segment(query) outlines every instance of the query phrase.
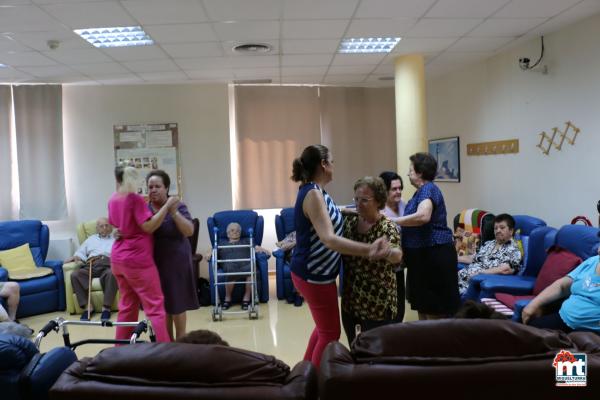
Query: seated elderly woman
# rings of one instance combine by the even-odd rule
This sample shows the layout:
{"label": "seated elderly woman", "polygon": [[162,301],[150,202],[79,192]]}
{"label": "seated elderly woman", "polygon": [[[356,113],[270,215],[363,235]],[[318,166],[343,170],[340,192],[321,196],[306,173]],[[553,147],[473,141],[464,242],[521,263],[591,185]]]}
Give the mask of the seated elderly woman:
{"label": "seated elderly woman", "polygon": [[469,265],[458,272],[459,293],[462,295],[466,292],[471,278],[476,275],[481,274],[513,274],[517,272],[519,267],[522,256],[518,247],[513,238],[515,222],[513,217],[508,214],[500,214],[494,218],[494,228],[495,240],[491,240],[485,243],[474,256],[459,256],[458,261]]}
{"label": "seated elderly woman", "polygon": [[[231,222],[226,229],[227,239],[220,239],[218,245],[218,260],[237,259],[250,259],[250,253],[249,248],[242,247],[226,248],[222,248],[219,246],[236,245],[249,245],[249,238],[241,238],[241,225],[235,222]],[[227,277],[229,282],[242,281],[246,280],[245,291],[241,306],[242,310],[247,310],[249,306],[251,294],[250,275],[237,275]],[[224,263],[222,269],[224,273],[239,273],[243,272],[250,273],[251,269],[250,261],[238,261],[232,262]],[[234,283],[225,284],[225,298],[221,305],[222,309],[226,310],[230,308]],[[257,245],[254,251],[264,253],[270,255],[269,251]],[[209,262],[213,254],[209,254],[208,257]]]}
{"label": "seated elderly woman", "polygon": [[372,243],[382,236],[387,236],[391,247],[388,256],[377,261],[362,257],[344,255],[343,289],[341,306],[342,310],[342,321],[349,344],[354,341],[357,324],[364,331],[401,320],[403,316],[398,316],[397,284],[395,271],[402,258],[399,233],[394,222],[379,212],[386,205],[387,195],[385,184],[381,178],[365,177],[357,181],[354,186],[356,213],[348,213],[345,217],[343,235],[349,239],[365,243]]}
{"label": "seated elderly woman", "polygon": [[[588,258],[566,276],[557,280],[536,296],[522,311],[522,317],[523,323],[540,328],[559,330],[568,333],[575,330],[592,331],[600,335],[600,248],[599,255]],[[558,312],[542,315],[546,307],[564,299]]]}

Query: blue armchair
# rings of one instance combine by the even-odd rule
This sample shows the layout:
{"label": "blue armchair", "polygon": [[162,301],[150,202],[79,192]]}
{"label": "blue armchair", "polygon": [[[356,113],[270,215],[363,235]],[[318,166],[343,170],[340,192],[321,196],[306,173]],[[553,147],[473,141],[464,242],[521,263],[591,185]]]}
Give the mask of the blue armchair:
{"label": "blue armchair", "polygon": [[[242,238],[247,237],[249,229],[253,229],[253,237],[254,245],[261,245],[263,236],[264,226],[264,219],[255,212],[251,210],[238,210],[234,211],[224,211],[218,212],[207,219],[207,225],[209,236],[212,246],[214,246],[214,227],[218,228],[218,239],[227,239],[226,231],[227,225],[232,222],[236,222],[240,224],[242,228]],[[265,303],[269,301],[268,264],[268,255],[261,253],[256,253],[256,259],[257,285],[258,299],[261,303]],[[215,304],[215,291],[214,278],[212,263],[215,260],[209,260],[209,276],[211,295],[211,303]],[[243,285],[236,285],[233,292],[232,297],[232,302],[241,302],[243,295]],[[221,299],[225,298],[224,286],[219,286],[219,294]]]}
{"label": "blue armchair", "polygon": [[23,337],[7,334],[0,334],[0,386],[3,399],[17,400],[26,399],[48,399],[48,393],[51,387],[66,368],[77,359],[75,353],[67,347],[59,347],[41,355],[33,342]]}
{"label": "blue armchair", "polygon": [[[276,286],[277,298],[280,300],[285,299],[289,302],[293,302],[295,298],[295,293],[293,283],[291,278],[290,263],[286,259],[286,255],[284,251],[280,249],[273,251],[273,255],[276,259]],[[275,215],[275,225],[277,238],[280,242],[287,235],[295,230],[294,217],[294,207],[282,209],[279,215]]]}
{"label": "blue armchair", "polygon": [[[37,267],[47,267],[52,269],[54,273],[47,276],[18,281],[20,288],[20,301],[17,313],[18,318],[60,310],[65,310],[66,305],[64,281],[62,267],[62,261],[56,261],[46,260],[49,243],[49,227],[36,220],[20,220],[18,221],[6,221],[0,222],[0,250],[7,250],[28,243],[34,260]],[[0,281],[9,281],[8,271],[0,266]]]}
{"label": "blue armchair", "polygon": [[[598,236],[600,232],[598,228],[580,225],[565,225],[552,235],[553,240],[552,244],[560,248],[570,251],[582,260],[585,260],[598,254],[599,241]],[[484,290],[487,296],[493,296],[498,295],[498,299],[513,309],[514,313],[512,319],[516,321],[521,321],[521,313],[524,307],[529,303],[536,293],[534,291],[535,281],[530,285],[521,285],[515,286],[503,285],[496,283],[484,284]]]}
{"label": "blue armchair", "polygon": [[494,297],[493,293],[486,289],[493,285],[523,286],[529,288],[533,288],[536,277],[546,257],[546,250],[554,243],[554,236],[556,229],[548,227],[544,221],[535,217],[524,215],[514,215],[515,223],[515,231],[520,231],[520,240],[522,241],[524,253],[522,263],[522,267],[517,275],[488,275],[482,274],[472,277],[467,292],[463,296],[463,300],[471,299],[476,300],[487,297]]}

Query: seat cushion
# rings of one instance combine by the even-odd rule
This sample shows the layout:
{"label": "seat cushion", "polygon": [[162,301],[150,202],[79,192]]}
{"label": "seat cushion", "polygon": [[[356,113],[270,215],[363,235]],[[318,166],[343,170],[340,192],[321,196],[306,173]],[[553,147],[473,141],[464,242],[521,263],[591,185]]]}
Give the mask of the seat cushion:
{"label": "seat cushion", "polygon": [[517,296],[505,293],[497,293],[495,296],[496,300],[497,300],[512,310],[515,310],[515,303],[520,300],[530,300],[534,298],[536,296],[530,295]]}
{"label": "seat cushion", "polygon": [[581,263],[582,259],[573,253],[557,246],[553,246],[549,251],[548,257],[546,259],[536,280],[534,287],[533,294],[537,295],[555,281],[565,276]]}
{"label": "seat cushion", "polygon": [[52,291],[58,289],[58,281],[55,275],[51,275],[49,276],[21,281],[19,281],[20,291],[21,297],[42,292]]}
{"label": "seat cushion", "polygon": [[11,249],[0,251],[0,263],[8,272],[10,280],[24,280],[48,275],[54,273],[50,268],[38,268],[35,263],[28,243],[22,245]]}

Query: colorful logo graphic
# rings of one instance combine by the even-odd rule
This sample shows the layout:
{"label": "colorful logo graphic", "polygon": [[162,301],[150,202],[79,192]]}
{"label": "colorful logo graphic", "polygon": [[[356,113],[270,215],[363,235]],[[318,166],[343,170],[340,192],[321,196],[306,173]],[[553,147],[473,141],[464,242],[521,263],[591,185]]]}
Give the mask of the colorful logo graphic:
{"label": "colorful logo graphic", "polygon": [[562,349],[555,357],[552,364],[556,372],[555,378],[556,382],[556,386],[587,386],[587,355],[584,353],[572,353]]}

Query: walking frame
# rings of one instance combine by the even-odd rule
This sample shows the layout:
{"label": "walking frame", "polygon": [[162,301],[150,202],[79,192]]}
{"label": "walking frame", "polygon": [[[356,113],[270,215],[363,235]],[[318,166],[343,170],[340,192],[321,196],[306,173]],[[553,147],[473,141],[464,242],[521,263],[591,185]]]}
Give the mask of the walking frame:
{"label": "walking frame", "polygon": [[[255,252],[252,227],[248,229],[249,240],[249,244],[231,245],[218,245],[218,227],[213,227],[214,239],[211,258],[214,280],[215,302],[212,311],[212,317],[213,321],[222,321],[223,314],[243,314],[248,313],[248,319],[258,319],[258,302]],[[218,287],[226,284],[243,285],[250,284],[252,289],[250,303],[247,310],[236,311],[228,310],[223,310]],[[218,259],[218,248],[249,248],[250,258],[223,260]],[[250,272],[235,272],[227,273],[218,270],[220,264],[235,262],[240,262],[243,261],[250,261]],[[220,278],[226,278],[232,276],[250,276],[250,283],[245,280],[240,281],[228,282],[224,279],[224,282],[219,282]]]}

